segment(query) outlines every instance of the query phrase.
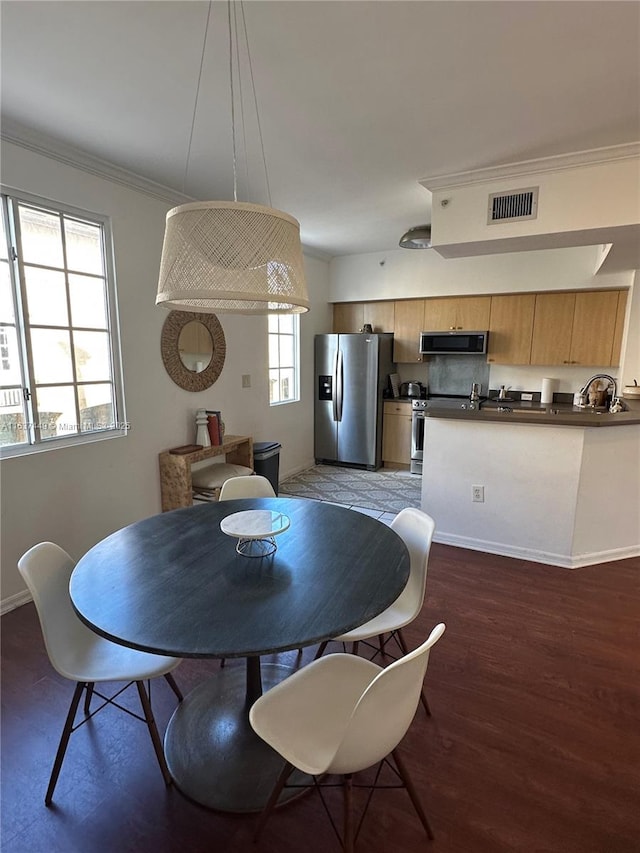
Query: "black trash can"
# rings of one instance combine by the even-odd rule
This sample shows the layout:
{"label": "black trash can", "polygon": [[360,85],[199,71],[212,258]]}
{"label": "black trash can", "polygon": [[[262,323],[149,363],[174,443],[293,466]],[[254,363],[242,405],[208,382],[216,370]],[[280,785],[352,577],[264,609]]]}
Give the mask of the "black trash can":
{"label": "black trash can", "polygon": [[253,446],[254,469],[256,474],[267,478],[270,482],[277,496],[278,495],[279,475],[279,456],[281,444],[277,442],[255,442]]}

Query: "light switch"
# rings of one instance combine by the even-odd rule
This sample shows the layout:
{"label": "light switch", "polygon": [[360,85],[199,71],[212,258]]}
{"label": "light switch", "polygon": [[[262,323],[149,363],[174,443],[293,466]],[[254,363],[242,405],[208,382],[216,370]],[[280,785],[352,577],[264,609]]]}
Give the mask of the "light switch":
{"label": "light switch", "polygon": [[250,388],[251,386],[251,375],[247,374],[243,374],[245,375],[242,375],[242,388]]}

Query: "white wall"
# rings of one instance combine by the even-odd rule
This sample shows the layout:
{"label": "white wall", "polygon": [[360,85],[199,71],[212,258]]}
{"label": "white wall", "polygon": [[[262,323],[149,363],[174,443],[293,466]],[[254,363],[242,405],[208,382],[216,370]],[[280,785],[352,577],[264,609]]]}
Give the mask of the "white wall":
{"label": "white wall", "polygon": [[[605,428],[493,423],[426,418],[422,508],[436,520],[436,538],[438,542],[571,568],[640,554],[640,518],[638,511],[640,460],[640,427],[634,425]],[[472,485],[484,485],[484,503],[472,503]]]}
{"label": "white wall", "polygon": [[[178,388],[165,372],[160,355],[160,332],[167,313],[154,305],[167,202],[8,143],[2,146],[2,185],[111,216],[114,238],[127,419],[133,425],[129,436],[80,446],[52,449],[26,456],[3,459],[0,465],[0,523],[1,527],[0,578],[3,607],[19,601],[24,586],[15,566],[20,554],[39,541],[51,539],[77,557],[102,538],[123,525],[161,511],[157,453],[194,440],[194,412],[200,407],[220,409],[229,433],[254,435],[255,440],[276,440],[282,443],[280,462],[281,476],[313,464],[313,334],[330,330],[331,314],[327,305],[328,263],[305,255],[312,310],[301,318],[302,397],[301,402],[279,407],[269,407],[266,374],[267,340],[266,317],[220,316],[227,343],[226,364],[219,379],[207,392],[191,393]],[[252,376],[252,388],[241,388],[241,374]]]}

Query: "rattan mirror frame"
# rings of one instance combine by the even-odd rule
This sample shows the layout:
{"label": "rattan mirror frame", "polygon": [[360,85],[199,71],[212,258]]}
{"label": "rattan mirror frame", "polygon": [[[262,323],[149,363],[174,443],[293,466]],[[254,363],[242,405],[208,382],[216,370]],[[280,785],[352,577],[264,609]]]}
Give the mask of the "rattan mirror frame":
{"label": "rattan mirror frame", "polygon": [[[174,382],[184,390],[195,392],[206,390],[213,385],[220,375],[224,365],[226,354],[226,342],[223,329],[217,317],[213,314],[177,311],[171,311],[164,322],[161,337],[161,354],[166,371]],[[213,350],[210,362],[204,370],[198,373],[189,370],[182,362],[178,347],[178,342],[182,329],[189,323],[194,321],[203,324],[211,335]]]}

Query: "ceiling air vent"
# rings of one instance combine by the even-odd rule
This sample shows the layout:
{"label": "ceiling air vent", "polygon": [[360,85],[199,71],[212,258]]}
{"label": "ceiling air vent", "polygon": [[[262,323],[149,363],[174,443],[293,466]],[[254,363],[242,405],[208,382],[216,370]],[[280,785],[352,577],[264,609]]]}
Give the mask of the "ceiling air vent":
{"label": "ceiling air vent", "polygon": [[488,224],[500,222],[510,222],[534,219],[537,217],[538,187],[534,187],[513,192],[513,191],[493,193],[489,195],[488,212]]}

